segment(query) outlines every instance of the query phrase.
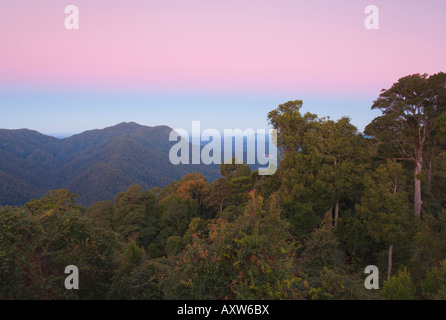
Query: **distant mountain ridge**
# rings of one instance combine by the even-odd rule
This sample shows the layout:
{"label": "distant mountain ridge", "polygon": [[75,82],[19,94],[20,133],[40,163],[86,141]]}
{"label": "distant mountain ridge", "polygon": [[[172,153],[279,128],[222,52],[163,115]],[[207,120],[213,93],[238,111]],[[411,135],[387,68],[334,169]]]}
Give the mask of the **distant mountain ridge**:
{"label": "distant mountain ridge", "polygon": [[113,200],[117,193],[124,191],[131,185],[138,184],[145,188],[161,187],[180,179],[189,172],[199,171],[211,182],[220,176],[218,165],[172,165],[169,160],[169,150],[176,142],[169,141],[169,135],[172,129],[166,126],[147,127],[131,122],[124,122],[111,127],[87,131],[62,139],[42,134],[36,131],[26,129],[12,130],[0,129],[0,205],[22,205],[32,198],[41,198],[48,190],[66,188],[79,195],[77,203],[86,206],[100,200]]}

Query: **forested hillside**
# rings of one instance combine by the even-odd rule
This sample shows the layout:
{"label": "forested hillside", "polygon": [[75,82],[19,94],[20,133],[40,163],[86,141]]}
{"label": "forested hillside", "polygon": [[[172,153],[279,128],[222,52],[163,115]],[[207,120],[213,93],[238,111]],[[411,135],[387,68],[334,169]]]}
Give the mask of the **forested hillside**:
{"label": "forested hillside", "polygon": [[[270,124],[277,130],[281,161],[277,172],[270,176],[261,176],[245,164],[224,164],[220,166],[221,177],[210,183],[201,172],[188,173],[163,188],[151,188],[133,185],[110,201],[100,201],[84,207],[77,205],[75,191],[94,183],[80,173],[87,171],[84,159],[97,158],[99,163],[113,164],[117,161],[132,161],[132,155],[116,160],[107,146],[111,140],[123,150],[150,143],[150,150],[157,150],[155,141],[122,138],[105,141],[98,131],[70,138],[64,150],[56,140],[27,131],[8,144],[2,143],[2,153],[16,155],[12,160],[33,158],[40,165],[23,169],[17,176],[29,174],[44,178],[47,172],[70,165],[78,180],[71,179],[73,188],[52,190],[40,199],[34,199],[20,207],[2,207],[0,214],[0,299],[345,299],[446,299],[446,73],[429,76],[416,74],[399,79],[392,87],[382,91],[371,107],[382,112],[360,133],[347,117],[335,120],[308,112],[301,113],[303,102],[299,100],[283,103],[267,115]],[[63,285],[66,275],[62,272],[68,264],[79,267],[80,290],[66,290]],[[375,264],[380,270],[379,290],[364,288],[364,268]],[[149,163],[140,167],[141,175],[152,176]],[[68,161],[73,152],[86,153],[74,163]],[[18,179],[10,183],[25,187],[24,181]],[[17,197],[28,198],[33,189]],[[13,165],[2,157],[2,166]],[[111,180],[127,177],[110,174]],[[57,147],[57,158],[50,150]]]}
{"label": "forested hillside", "polygon": [[184,165],[173,166],[168,158],[170,147],[176,142],[169,142],[169,134],[173,130],[165,126],[153,127],[142,126],[135,123],[123,123],[100,130],[91,130],[63,139],[58,139],[25,129],[19,130],[0,130],[0,200],[1,205],[23,205],[32,198],[40,198],[50,189],[67,188],[79,195],[78,203],[87,206],[97,201],[112,200],[120,192],[135,184],[139,184],[145,188],[161,187],[179,179],[189,172],[200,170],[211,182],[219,177],[218,166]]}

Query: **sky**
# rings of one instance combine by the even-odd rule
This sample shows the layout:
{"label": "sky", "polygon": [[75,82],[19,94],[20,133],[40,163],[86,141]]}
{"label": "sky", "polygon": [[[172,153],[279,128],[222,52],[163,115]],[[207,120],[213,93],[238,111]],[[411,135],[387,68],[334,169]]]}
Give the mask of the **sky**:
{"label": "sky", "polygon": [[[82,0],[1,0],[0,5],[0,128],[13,129],[28,128],[48,134],[75,133],[132,121],[148,126],[163,125],[190,130],[193,121],[201,121],[201,129],[267,128],[267,113],[288,100],[304,100],[303,110],[336,119],[347,115],[360,131],[380,112],[369,109],[382,89],[388,88],[401,77],[416,73],[434,74],[446,70],[446,0],[317,0],[309,1],[287,0]],[[369,30],[364,27],[365,8],[372,4],[379,8],[379,29]],[[64,8],[73,4],[79,9],[79,30],[67,30],[64,23],[67,15]]]}

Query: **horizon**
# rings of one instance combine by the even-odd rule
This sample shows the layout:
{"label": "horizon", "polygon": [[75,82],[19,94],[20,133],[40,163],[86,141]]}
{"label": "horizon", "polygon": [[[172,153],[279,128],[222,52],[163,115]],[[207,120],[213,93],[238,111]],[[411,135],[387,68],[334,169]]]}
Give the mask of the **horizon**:
{"label": "horizon", "polygon": [[[11,131],[28,130],[37,132],[40,134],[56,138],[60,140],[66,139],[76,135],[82,134],[91,131],[102,130],[115,127],[119,125],[124,125],[135,124],[139,126],[150,128],[159,127],[167,127],[173,131],[178,129],[185,130],[188,134],[189,140],[197,136],[201,138],[203,134],[203,130],[212,129],[215,128],[202,128],[199,135],[194,134],[194,130],[181,128],[172,128],[168,126],[163,124],[151,126],[145,125],[134,121],[126,122],[125,121],[101,128],[93,128],[85,130],[80,132],[72,133],[54,133],[42,132],[38,130],[31,128],[13,128],[15,129],[0,128],[0,130],[7,130]],[[250,132],[245,132],[246,129],[253,129],[253,136],[263,135],[263,133],[256,132],[259,130],[267,130],[267,128],[259,128],[255,129],[251,128],[228,128],[221,130],[215,129],[222,137],[224,140],[224,130],[236,130],[240,129],[242,133],[233,132],[233,137],[240,136],[251,136]],[[357,133],[364,134],[364,133],[357,128]],[[269,133],[267,132],[264,134],[269,135]],[[206,141],[200,141],[203,142],[208,142]]]}
{"label": "horizon", "polygon": [[[201,137],[203,133],[201,130],[200,135],[194,134],[194,130],[191,130],[179,128],[172,128],[166,125],[160,124],[161,125],[150,126],[138,123],[134,121],[127,122],[123,122],[117,123],[113,125],[102,128],[94,128],[86,130],[81,132],[73,133],[53,133],[43,132],[36,130],[32,128],[13,128],[15,129],[0,128],[0,130],[8,130],[13,131],[28,130],[37,132],[43,135],[50,136],[61,140],[90,131],[100,130],[104,130],[104,129],[116,127],[120,125],[130,125],[134,124],[140,126],[149,128],[162,127],[167,127],[172,130],[181,129],[186,130],[189,136],[189,140],[197,136]],[[234,130],[239,129],[242,131],[241,135],[245,136],[244,128],[233,128]],[[216,130],[221,134],[223,139],[224,132],[225,128],[224,130]],[[263,133],[254,132],[254,136],[256,136]],[[236,131],[233,136],[239,136]],[[209,129],[214,129],[212,128],[203,128],[204,130]],[[249,136],[249,132],[245,135]],[[246,129],[251,129],[250,127]]]}

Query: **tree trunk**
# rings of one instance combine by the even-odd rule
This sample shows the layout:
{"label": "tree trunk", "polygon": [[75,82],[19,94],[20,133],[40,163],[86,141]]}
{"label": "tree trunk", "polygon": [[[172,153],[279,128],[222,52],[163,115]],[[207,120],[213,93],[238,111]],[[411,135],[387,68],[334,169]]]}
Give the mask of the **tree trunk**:
{"label": "tree trunk", "polygon": [[333,206],[331,206],[329,210],[331,218],[331,223],[333,227],[334,225],[334,219],[333,210]]}
{"label": "tree trunk", "polygon": [[392,259],[393,249],[393,245],[389,245],[388,258],[388,266],[387,279],[390,279],[392,271]]}
{"label": "tree trunk", "polygon": [[420,217],[421,213],[422,200],[421,191],[421,181],[419,177],[419,173],[420,175],[422,171],[422,165],[423,161],[422,154],[422,150],[418,149],[416,153],[415,174],[415,179],[414,200],[414,212],[415,216]]}
{"label": "tree trunk", "polygon": [[428,175],[427,180],[428,188],[428,192],[430,193],[432,189],[432,159],[430,159],[428,163]]}
{"label": "tree trunk", "polygon": [[335,228],[337,226],[337,222],[339,215],[339,202],[337,202],[335,206],[335,211],[334,224]]}

